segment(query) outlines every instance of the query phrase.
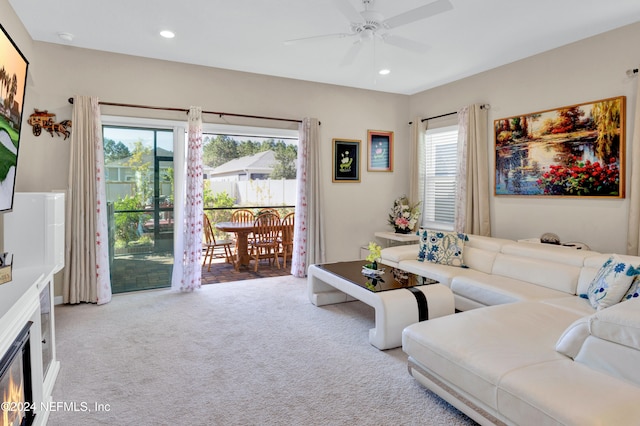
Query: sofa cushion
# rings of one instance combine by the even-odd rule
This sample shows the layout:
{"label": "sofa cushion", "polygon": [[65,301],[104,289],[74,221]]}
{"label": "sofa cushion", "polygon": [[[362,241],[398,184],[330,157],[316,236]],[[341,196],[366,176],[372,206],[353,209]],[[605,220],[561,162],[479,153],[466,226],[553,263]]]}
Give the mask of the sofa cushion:
{"label": "sofa cushion", "polygon": [[418,260],[422,261],[426,260],[430,262],[452,266],[464,266],[463,255],[465,241],[468,239],[466,235],[461,233],[449,232],[421,228],[418,232],[420,239],[420,249],[418,255]]}
{"label": "sofa cushion", "polygon": [[571,312],[540,303],[530,302],[523,302],[472,310],[410,325],[403,332],[403,350],[419,364],[429,371],[435,372],[447,382],[464,390],[487,406],[496,408],[497,404],[496,396],[497,386],[506,373],[537,363],[541,363],[567,358],[553,350],[557,338],[568,325],[578,318]]}
{"label": "sofa cushion", "polygon": [[472,276],[464,275],[455,276],[452,280],[450,287],[454,294],[476,302],[482,305],[489,306],[524,301],[532,301],[556,298],[567,296],[562,292],[508,277],[496,275],[483,274],[479,273]]}
{"label": "sofa cushion", "polygon": [[636,275],[640,274],[640,265],[633,265],[621,259],[616,255],[612,255],[604,263],[590,284],[587,293],[587,297],[594,308],[601,309],[608,307],[619,302],[629,289],[632,282]]}
{"label": "sofa cushion", "polygon": [[401,245],[384,248],[381,251],[381,263],[391,266],[397,267],[399,262],[403,260],[416,259],[417,254],[419,250],[419,244],[412,244],[410,245]]}
{"label": "sofa cushion", "polygon": [[546,244],[538,244],[522,242],[505,243],[501,249],[502,253],[520,257],[548,261],[570,265],[578,267],[582,267],[584,263],[584,259],[597,253],[589,251],[577,250],[568,247]]}
{"label": "sofa cushion", "polygon": [[504,376],[497,391],[498,409],[505,418],[510,420],[507,424],[601,426],[602,425],[630,425],[637,424],[640,417],[640,389],[636,386],[565,358],[549,362],[533,363],[523,368],[515,369]]}
{"label": "sofa cushion", "polygon": [[440,283],[449,287],[453,278],[457,276],[484,276],[487,274],[468,268],[462,268],[428,262],[424,262],[414,259],[412,260],[404,260],[399,263],[398,267],[404,271],[436,280]]}
{"label": "sofa cushion", "polygon": [[600,310],[592,315],[591,328],[591,334],[596,337],[636,349],[640,351],[640,300],[635,299],[627,302],[618,304],[609,308]]}
{"label": "sofa cushion", "polygon": [[548,260],[510,254],[499,253],[496,257],[492,270],[493,275],[503,276],[522,281],[525,281],[537,286],[544,287],[563,292],[567,294],[575,295],[581,268],[570,264]]}
{"label": "sofa cushion", "polygon": [[636,383],[640,383],[640,371],[636,368],[640,360],[640,299],[634,299],[627,302],[617,304],[611,307],[599,310],[593,314],[582,318],[570,325],[563,333],[556,344],[557,351],[593,368],[626,380],[630,380]]}

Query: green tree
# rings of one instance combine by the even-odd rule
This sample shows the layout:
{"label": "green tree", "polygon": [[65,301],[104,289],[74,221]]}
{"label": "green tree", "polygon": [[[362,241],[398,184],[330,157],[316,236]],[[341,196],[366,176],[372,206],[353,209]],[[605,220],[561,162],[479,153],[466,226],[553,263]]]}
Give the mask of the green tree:
{"label": "green tree", "polygon": [[138,194],[145,203],[152,199],[153,193],[153,187],[152,183],[153,177],[151,172],[153,165],[151,161],[152,155],[152,148],[144,145],[143,140],[139,140],[134,143],[133,150],[126,164],[134,170],[136,174],[136,194]]}
{"label": "green tree", "polygon": [[256,141],[250,140],[243,140],[238,145],[238,156],[241,157],[253,155],[261,151],[261,143]]}
{"label": "green tree", "polygon": [[295,179],[297,171],[296,163],[297,159],[297,146],[290,144],[289,145],[282,143],[282,145],[277,145],[275,153],[275,157],[278,162],[275,166],[271,175],[271,179]]}
{"label": "green tree", "polygon": [[116,142],[111,139],[104,139],[104,153],[106,162],[111,162],[129,157],[131,154],[128,148],[124,143],[120,142]]}
{"label": "green tree", "polygon": [[223,135],[217,135],[215,139],[210,139],[203,147],[203,163],[211,167],[216,167],[229,161],[238,158],[238,149],[237,142],[229,136]]}

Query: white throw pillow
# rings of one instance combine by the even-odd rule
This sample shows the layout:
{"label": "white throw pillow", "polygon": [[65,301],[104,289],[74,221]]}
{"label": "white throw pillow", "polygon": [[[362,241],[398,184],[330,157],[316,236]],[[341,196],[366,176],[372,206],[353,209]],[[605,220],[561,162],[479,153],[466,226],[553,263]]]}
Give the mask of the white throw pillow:
{"label": "white throw pillow", "polygon": [[589,285],[587,292],[587,296],[592,306],[597,309],[602,309],[620,302],[629,289],[634,278],[640,274],[640,268],[625,262],[614,254],[605,262]]}

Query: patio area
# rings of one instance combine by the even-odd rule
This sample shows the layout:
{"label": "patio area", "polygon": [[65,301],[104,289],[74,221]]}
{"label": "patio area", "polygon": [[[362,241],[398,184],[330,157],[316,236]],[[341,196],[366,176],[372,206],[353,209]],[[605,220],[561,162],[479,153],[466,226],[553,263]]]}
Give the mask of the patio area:
{"label": "patio area", "polygon": [[[112,293],[119,293],[157,288],[170,287],[173,264],[173,257],[150,254],[133,254],[115,257],[111,268],[112,284]],[[232,264],[225,263],[224,259],[214,259],[211,265],[211,271],[207,271],[208,267],[206,265],[202,267],[202,284],[212,284],[278,276],[290,275],[290,263],[286,269],[278,269],[274,266],[270,266],[266,261],[262,262],[257,272],[253,272],[253,267],[241,267],[239,271],[235,270]]]}

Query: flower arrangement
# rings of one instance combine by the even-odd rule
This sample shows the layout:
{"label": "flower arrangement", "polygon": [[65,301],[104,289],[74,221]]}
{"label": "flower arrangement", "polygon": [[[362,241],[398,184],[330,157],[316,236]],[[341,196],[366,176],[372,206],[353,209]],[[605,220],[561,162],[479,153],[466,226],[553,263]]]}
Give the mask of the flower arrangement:
{"label": "flower arrangement", "polygon": [[419,203],[412,204],[409,200],[407,196],[401,196],[395,200],[388,220],[389,224],[392,225],[397,233],[409,233],[414,229],[420,216]]}
{"label": "flower arrangement", "polygon": [[377,270],[377,263],[381,257],[381,246],[373,242],[369,242],[368,246],[369,254],[366,258],[369,263],[365,266],[373,270]]}

